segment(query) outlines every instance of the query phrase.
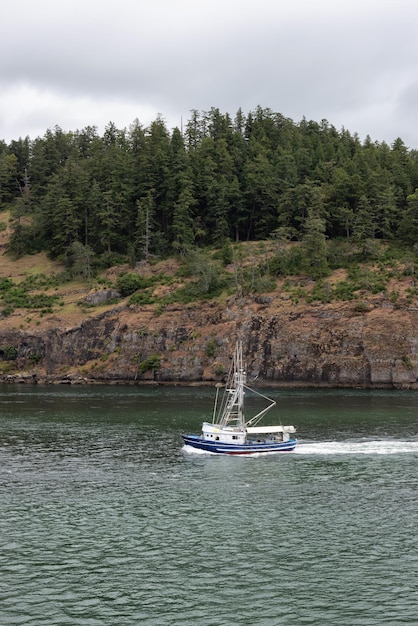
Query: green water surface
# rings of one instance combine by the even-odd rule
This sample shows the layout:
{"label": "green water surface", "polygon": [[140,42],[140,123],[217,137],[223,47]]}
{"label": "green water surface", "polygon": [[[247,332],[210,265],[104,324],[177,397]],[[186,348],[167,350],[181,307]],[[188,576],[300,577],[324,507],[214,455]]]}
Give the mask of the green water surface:
{"label": "green water surface", "polygon": [[5,387],[0,388],[0,625],[99,626],[167,625],[354,626],[418,624],[418,394],[409,392],[275,390],[271,395],[278,401],[280,420],[297,425],[299,443],[295,453],[247,458],[192,454],[182,448],[181,432],[198,432],[202,421],[211,418],[212,388],[90,387]]}

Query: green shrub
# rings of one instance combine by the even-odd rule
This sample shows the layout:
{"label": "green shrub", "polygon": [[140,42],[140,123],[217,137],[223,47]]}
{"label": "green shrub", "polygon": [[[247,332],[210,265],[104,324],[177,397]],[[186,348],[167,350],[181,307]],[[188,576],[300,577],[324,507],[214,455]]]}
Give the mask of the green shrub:
{"label": "green shrub", "polygon": [[205,350],[207,356],[210,357],[214,357],[216,354],[217,349],[217,345],[216,340],[212,338],[207,342]]}
{"label": "green shrub", "polygon": [[301,247],[297,246],[283,251],[275,255],[269,264],[269,270],[271,274],[284,276],[295,275],[303,273],[305,257],[304,256],[304,252]]}
{"label": "green shrub", "polygon": [[13,346],[8,346],[3,349],[3,353],[5,360],[16,360],[18,353],[17,349]]}
{"label": "green shrub", "polygon": [[160,356],[157,354],[152,354],[152,355],[140,363],[139,368],[140,373],[142,374],[146,372],[147,371],[156,371],[160,368],[161,362]]}
{"label": "green shrub", "polygon": [[307,297],[307,302],[313,302],[318,301],[322,303],[329,303],[332,299],[332,289],[329,283],[320,280],[316,282],[312,291]]}
{"label": "green shrub", "polygon": [[230,241],[228,240],[224,244],[220,253],[221,258],[224,266],[231,264],[233,261],[233,249]]}
{"label": "green shrub", "polygon": [[358,290],[358,286],[351,282],[345,281],[341,281],[335,285],[333,292],[333,298],[340,300],[350,300],[354,299],[355,295],[355,291]]}
{"label": "green shrub", "polygon": [[148,292],[142,292],[138,291],[133,294],[129,300],[130,305],[131,304],[140,304],[144,305],[149,304],[153,304],[156,302],[156,298],[152,296],[152,294]]}
{"label": "green shrub", "polygon": [[133,273],[123,273],[118,276],[116,282],[116,287],[123,297],[129,296],[135,292],[140,289],[144,289],[150,286],[151,281],[137,274]]}
{"label": "green shrub", "polygon": [[407,355],[403,355],[402,357],[402,361],[406,368],[410,370],[412,370],[414,367],[412,362],[409,356]]}
{"label": "green shrub", "polygon": [[31,284],[28,279],[19,285],[15,285],[8,279],[2,279],[0,282],[0,290],[2,294],[3,303],[8,306],[3,310],[3,315],[11,314],[15,308],[24,308],[36,310],[42,309],[47,312],[52,312],[52,308],[58,299],[58,295],[48,295],[44,293],[30,295],[30,287],[37,286],[35,281],[35,285]]}
{"label": "green shrub", "polygon": [[12,306],[8,305],[2,309],[1,313],[3,317],[7,317],[11,315],[13,313],[14,309]]}
{"label": "green shrub", "polygon": [[126,257],[120,254],[113,252],[107,252],[97,256],[92,260],[92,265],[95,269],[100,270],[105,269],[119,265],[121,265],[126,262]]}
{"label": "green shrub", "polygon": [[258,277],[254,280],[253,289],[252,288],[253,293],[268,293],[276,290],[276,284],[275,279],[267,275],[263,275]]}
{"label": "green shrub", "polygon": [[9,290],[13,287],[13,283],[11,279],[5,277],[1,277],[3,278],[0,278],[0,292],[5,292]]}

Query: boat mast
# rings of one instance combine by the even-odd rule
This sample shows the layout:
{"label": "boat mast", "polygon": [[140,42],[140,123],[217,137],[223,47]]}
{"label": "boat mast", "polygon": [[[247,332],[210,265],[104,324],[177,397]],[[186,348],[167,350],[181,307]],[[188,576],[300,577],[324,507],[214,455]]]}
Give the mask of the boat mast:
{"label": "boat mast", "polygon": [[244,412],[244,388],[246,380],[246,374],[243,366],[242,353],[242,343],[239,341],[236,346],[232,365],[226,386],[221,417],[219,421],[220,426],[224,427],[228,425],[238,427],[243,429],[245,425]]}
{"label": "boat mast", "polygon": [[236,355],[236,363],[237,369],[236,374],[237,380],[236,384],[238,391],[237,407],[238,415],[238,422],[240,426],[244,427],[245,423],[244,414],[244,386],[246,382],[246,373],[243,365],[242,352],[242,343],[240,340],[237,344]]}

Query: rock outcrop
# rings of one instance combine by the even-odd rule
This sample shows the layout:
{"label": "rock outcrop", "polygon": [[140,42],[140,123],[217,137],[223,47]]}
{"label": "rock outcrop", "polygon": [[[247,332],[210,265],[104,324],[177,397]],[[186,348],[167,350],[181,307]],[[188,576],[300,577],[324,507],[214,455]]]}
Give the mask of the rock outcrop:
{"label": "rock outcrop", "polygon": [[167,307],[161,312],[150,306],[139,307],[119,306],[99,316],[89,315],[78,326],[66,327],[64,320],[51,321],[45,329],[10,329],[0,331],[0,360],[2,382],[93,383],[133,384],[146,383],[202,383],[222,380],[229,367],[235,341],[239,337],[243,342],[249,380],[256,380],[259,385],[279,385],[414,388],[418,386],[417,331],[418,311],[406,307],[397,307],[382,301],[359,313],[351,303],[295,305],[271,296],[228,301],[224,304],[212,303]]}

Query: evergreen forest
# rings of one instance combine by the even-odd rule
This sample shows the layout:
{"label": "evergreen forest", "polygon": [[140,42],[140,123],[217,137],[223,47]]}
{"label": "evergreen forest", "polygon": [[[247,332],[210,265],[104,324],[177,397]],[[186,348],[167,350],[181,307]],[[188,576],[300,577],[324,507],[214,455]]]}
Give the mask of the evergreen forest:
{"label": "evergreen forest", "polygon": [[[16,257],[43,251],[71,267],[77,262],[82,268],[107,267],[122,262],[134,263],[176,255],[184,258],[201,248],[221,248],[235,242],[275,239],[280,243],[300,242],[304,251],[304,269],[315,278],[325,276],[332,262],[332,241],[367,260],[383,241],[414,256],[418,237],[418,151],[407,148],[399,137],[390,145],[373,141],[368,137],[364,140],[344,129],[338,130],[325,120],[319,122],[303,120],[297,123],[269,109],[259,107],[248,114],[238,111],[234,118],[214,108],[207,112],[192,111],[183,127],[169,130],[160,116],[146,128],[136,119],[128,129],[119,129],[110,122],[101,136],[94,126],[68,133],[57,127],[32,140],[28,137],[0,144],[0,211],[10,210],[12,234],[8,244],[8,252]],[[284,265],[277,264],[275,272],[286,272]]]}

